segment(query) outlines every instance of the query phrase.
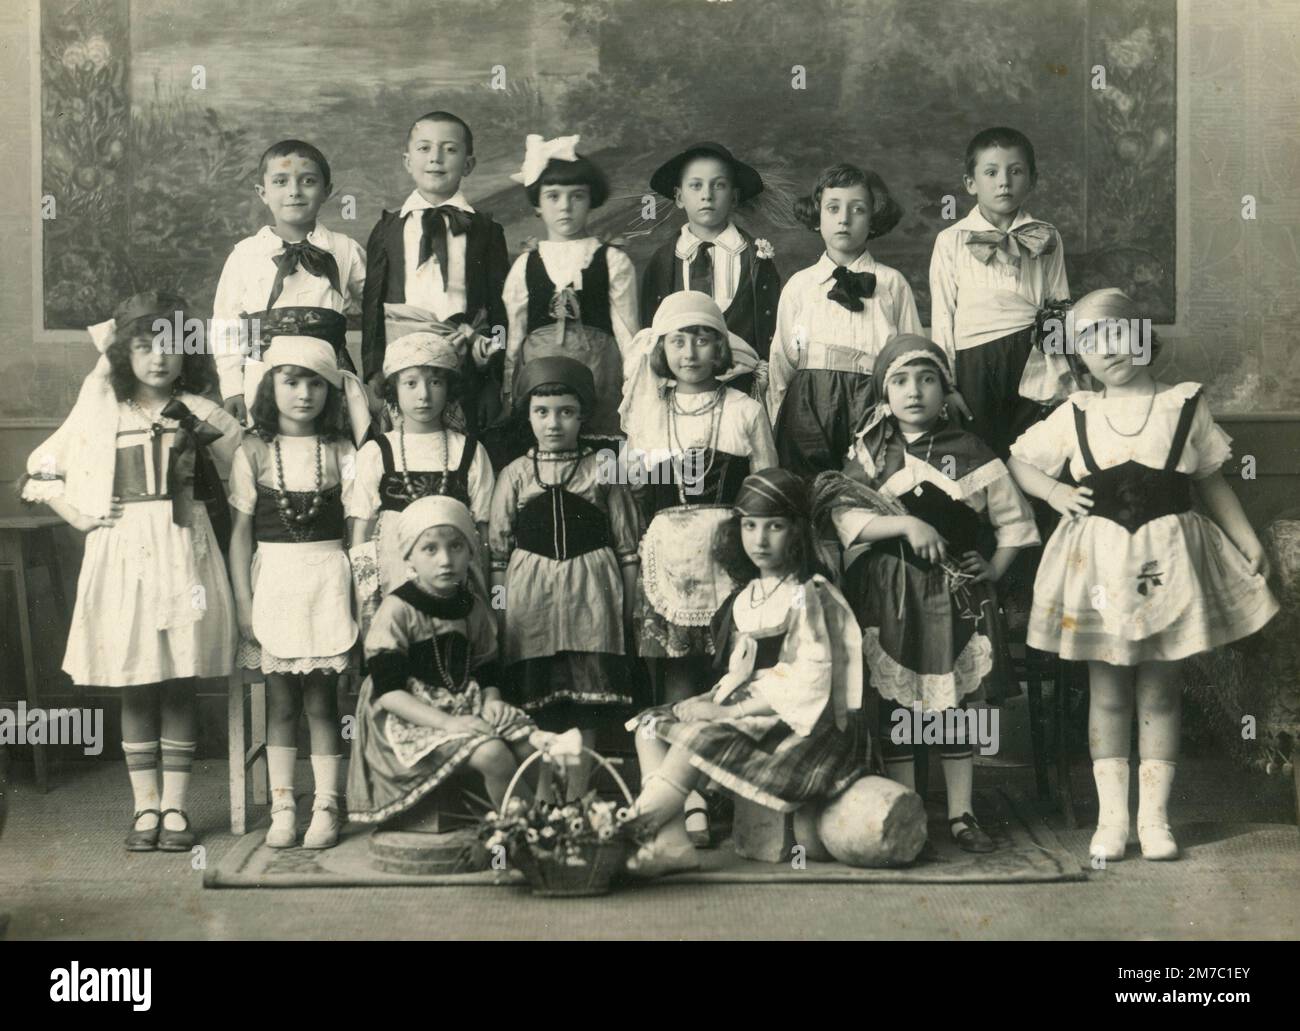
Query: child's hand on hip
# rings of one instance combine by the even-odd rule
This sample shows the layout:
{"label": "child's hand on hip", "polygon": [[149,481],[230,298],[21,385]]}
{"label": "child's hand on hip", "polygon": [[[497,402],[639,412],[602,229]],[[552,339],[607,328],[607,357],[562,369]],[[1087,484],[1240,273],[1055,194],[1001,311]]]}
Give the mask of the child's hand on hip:
{"label": "child's hand on hip", "polygon": [[1049,505],[1061,515],[1067,517],[1085,516],[1089,514],[1094,504],[1091,488],[1085,486],[1071,487],[1061,481],[1052,488],[1045,499]]}
{"label": "child's hand on hip", "polygon": [[934,562],[942,561],[946,553],[946,545],[942,536],[932,526],[920,519],[914,517],[909,520],[905,538],[916,554],[927,561]]}
{"label": "child's hand on hip", "polygon": [[974,582],[992,582],[995,578],[992,566],[979,552],[971,550],[965,553],[959,563],[960,569],[973,577]]}
{"label": "child's hand on hip", "polygon": [[124,508],[119,497],[113,497],[109,513],[104,516],[92,516],[82,513],[78,513],[77,518],[70,523],[74,528],[83,533],[88,533],[99,528],[112,528],[124,513]]}

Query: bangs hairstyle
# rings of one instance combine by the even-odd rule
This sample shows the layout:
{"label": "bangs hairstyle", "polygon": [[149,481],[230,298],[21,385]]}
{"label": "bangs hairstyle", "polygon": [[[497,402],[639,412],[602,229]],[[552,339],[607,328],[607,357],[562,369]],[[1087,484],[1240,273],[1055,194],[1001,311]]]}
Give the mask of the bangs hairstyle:
{"label": "bangs hairstyle", "polygon": [[473,155],[474,151],[473,136],[472,131],[467,123],[459,117],[447,111],[438,110],[423,115],[413,121],[408,129],[407,140],[408,148],[415,129],[422,122],[439,122],[456,124],[461,127],[465,143],[467,155]]}
{"label": "bangs hairstyle", "polygon": [[[132,345],[136,339],[146,339],[153,345],[154,335],[141,329],[129,336],[117,335],[105,351],[109,366],[109,380],[117,400],[125,401],[133,397],[138,382],[132,369],[131,360]],[[200,354],[185,353],[180,374],[174,382],[174,388],[196,395],[215,397],[218,383],[218,377],[213,356],[204,348]]]}
{"label": "bangs hairstyle", "polygon": [[544,186],[571,186],[584,185],[589,188],[591,195],[591,209],[597,209],[605,203],[609,195],[609,184],[604,174],[593,162],[579,154],[576,161],[567,161],[554,158],[550,159],[539,178],[524,188],[532,208],[540,207],[540,193]]}
{"label": "bangs hairstyle", "polygon": [[[580,396],[572,386],[558,382],[540,384],[529,391],[526,399],[529,403],[533,398],[542,397],[573,396],[578,405],[581,419],[584,423],[587,415],[584,405]],[[524,413],[524,420],[527,421],[528,415],[528,408]]]}
{"label": "bangs hairstyle", "polygon": [[296,156],[312,161],[318,167],[327,189],[332,185],[330,165],[320,150],[309,143],[294,138],[275,143],[264,152],[259,162],[258,173],[258,182],[264,181],[269,163],[276,158]]}
{"label": "bangs hairstyle", "polygon": [[[288,365],[268,368],[258,385],[250,414],[254,432],[265,441],[272,442],[279,433],[279,422],[280,414],[275,402],[274,377],[277,369],[289,369],[294,376],[319,376],[315,371],[298,366]],[[350,439],[350,425],[347,420],[342,391],[327,382],[327,396],[323,410],[316,420],[315,432],[327,442]]]}
{"label": "bangs hairstyle", "polygon": [[[759,571],[744,549],[741,528],[742,514],[736,512],[718,528],[712,554],[736,584],[743,586],[759,576]],[[791,560],[797,582],[804,583],[817,573],[830,578],[829,572],[818,559],[810,520],[787,515],[795,530],[791,543]]]}
{"label": "bangs hairstyle", "polygon": [[823,169],[810,195],[795,199],[793,210],[796,219],[814,232],[819,231],[822,195],[826,189],[860,186],[866,189],[870,202],[869,239],[880,237],[894,228],[902,217],[902,210],[889,192],[884,182],[877,173],[849,164],[842,163]]}
{"label": "bangs hairstyle", "polygon": [[1037,176],[1035,152],[1032,144],[1026,135],[1013,128],[1000,126],[986,129],[976,134],[967,145],[964,161],[965,176],[974,178],[976,164],[981,153],[986,150],[996,147],[1021,150],[1028,168],[1031,182],[1036,181]]}
{"label": "bangs hairstyle", "polygon": [[[435,366],[415,366],[441,375],[447,384],[447,394],[446,403],[448,407],[460,398],[462,386],[461,377],[457,371]],[[389,375],[384,380],[381,391],[381,396],[385,403],[393,408],[397,408],[398,402],[397,392],[399,377],[409,369],[402,369]]]}
{"label": "bangs hairstyle", "polygon": [[[662,379],[675,380],[675,376],[672,372],[667,360],[665,342],[668,333],[656,338],[649,359],[649,368]],[[734,356],[727,336],[719,336],[711,326],[682,327],[684,328],[709,331],[718,342],[718,363],[714,371],[714,376],[720,375],[730,369],[734,363]]]}

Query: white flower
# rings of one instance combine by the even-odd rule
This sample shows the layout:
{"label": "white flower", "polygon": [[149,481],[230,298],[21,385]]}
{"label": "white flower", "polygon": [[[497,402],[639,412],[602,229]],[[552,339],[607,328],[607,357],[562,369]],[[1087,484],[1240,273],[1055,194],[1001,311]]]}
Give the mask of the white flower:
{"label": "white flower", "polygon": [[572,833],[579,834],[583,832],[585,826],[583,820],[580,818],[575,817],[569,821],[569,828]]}
{"label": "white flower", "polygon": [[755,247],[757,259],[765,260],[769,260],[775,257],[775,249],[771,242],[764,238],[755,239]]}
{"label": "white flower", "polygon": [[95,35],[88,40],[85,45],[86,60],[97,70],[106,66],[111,56],[111,48],[103,36]]}
{"label": "white flower", "polygon": [[528,828],[526,831],[526,840],[530,843],[536,843],[539,839],[538,832],[532,828]]}

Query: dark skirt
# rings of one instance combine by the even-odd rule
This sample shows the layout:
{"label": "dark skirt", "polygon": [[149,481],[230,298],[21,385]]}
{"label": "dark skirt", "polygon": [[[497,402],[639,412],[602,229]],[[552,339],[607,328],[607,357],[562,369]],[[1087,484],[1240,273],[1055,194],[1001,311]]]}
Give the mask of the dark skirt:
{"label": "dark skirt", "polygon": [[780,467],[809,478],[824,470],[841,471],[850,444],[869,403],[868,393],[871,377],[863,373],[817,369],[798,369],[791,379],[776,420],[774,432]]}
{"label": "dark skirt", "polygon": [[[550,656],[530,658],[513,664],[506,671],[508,700],[535,718],[543,729],[565,729],[573,725],[591,727],[595,720],[621,720],[632,711],[637,701],[633,693],[634,678],[627,658],[618,654],[562,651]],[[571,720],[562,727],[551,724]]]}
{"label": "dark skirt", "polygon": [[1027,328],[978,346],[956,351],[956,369],[957,388],[973,414],[973,419],[964,422],[963,427],[984,441],[1001,459],[1006,460],[1012,443],[1025,431],[1046,416],[1051,407],[1020,396],[1020,383],[1032,346],[1033,327]]}
{"label": "dark skirt", "polygon": [[[684,748],[689,754],[689,760],[713,785],[763,806],[784,812],[794,811],[810,800],[836,796],[869,771],[869,743],[860,711],[849,712],[846,730],[837,729],[829,703],[810,735],[802,737],[776,716],[745,717],[734,721],[680,721],[669,706],[658,706],[640,714],[638,733],[651,726],[656,736],[666,743]],[[752,696],[747,685],[734,692],[724,704],[737,705]]]}

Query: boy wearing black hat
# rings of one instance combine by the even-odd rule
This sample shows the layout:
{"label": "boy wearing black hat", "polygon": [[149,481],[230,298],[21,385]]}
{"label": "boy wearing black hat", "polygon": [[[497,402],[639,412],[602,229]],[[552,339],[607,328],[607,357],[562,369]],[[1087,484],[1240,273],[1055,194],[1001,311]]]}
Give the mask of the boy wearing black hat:
{"label": "boy wearing black hat", "polygon": [[[653,255],[643,274],[640,311],[653,313],[668,294],[690,289],[710,294],[722,310],[729,330],[747,341],[765,362],[774,332],[781,284],[770,242],[755,239],[730,218],[736,207],[763,192],[763,181],[756,170],[735,158],[727,148],[718,143],[702,142],[689,147],[659,167],[649,181],[653,191],[671,199],[686,213],[687,221],[674,241],[665,242]],[[753,382],[737,382],[730,385],[748,393]]]}

